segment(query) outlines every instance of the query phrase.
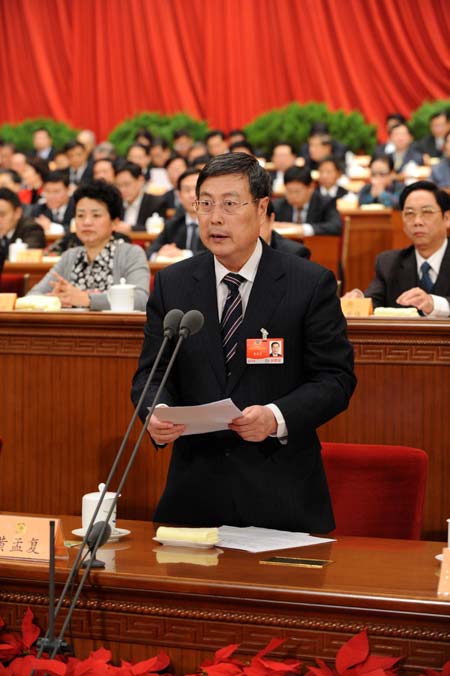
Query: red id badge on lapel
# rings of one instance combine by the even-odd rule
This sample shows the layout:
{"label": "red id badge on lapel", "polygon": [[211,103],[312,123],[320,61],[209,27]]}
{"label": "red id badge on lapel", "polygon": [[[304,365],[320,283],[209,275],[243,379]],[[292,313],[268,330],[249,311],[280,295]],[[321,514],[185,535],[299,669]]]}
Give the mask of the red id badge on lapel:
{"label": "red id badge on lapel", "polygon": [[246,339],[246,364],[284,364],[284,338],[257,338],[255,339]]}

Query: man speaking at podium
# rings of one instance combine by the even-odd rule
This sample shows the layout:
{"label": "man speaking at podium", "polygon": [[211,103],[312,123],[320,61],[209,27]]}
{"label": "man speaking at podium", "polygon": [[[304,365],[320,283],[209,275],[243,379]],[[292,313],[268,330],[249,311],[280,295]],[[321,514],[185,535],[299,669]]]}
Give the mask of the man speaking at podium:
{"label": "man speaking at podium", "polygon": [[[184,426],[158,420],[158,408],[150,420],[148,430],[156,445],[174,443],[166,486],[154,515],[154,521],[199,526],[257,526],[284,530],[324,533],[335,527],[316,429],[346,408],[355,386],[352,348],[346,337],[346,326],[336,294],[336,281],[331,272],[305,259],[273,250],[258,238],[270,195],[270,178],[253,157],[239,152],[214,157],[199,174],[196,190],[200,236],[208,252],[170,266],[158,273],[148,305],[142,352],[133,382],[132,397],[136,404],[163,338],[163,318],[172,308],[200,310],[206,319],[202,331],[184,341],[160,401],[167,406],[199,405],[230,397],[242,413],[225,431],[183,436]],[[282,344],[282,360],[268,359],[254,364],[250,356],[263,335]],[[153,399],[170,355],[166,353],[140,413],[143,420]]]}

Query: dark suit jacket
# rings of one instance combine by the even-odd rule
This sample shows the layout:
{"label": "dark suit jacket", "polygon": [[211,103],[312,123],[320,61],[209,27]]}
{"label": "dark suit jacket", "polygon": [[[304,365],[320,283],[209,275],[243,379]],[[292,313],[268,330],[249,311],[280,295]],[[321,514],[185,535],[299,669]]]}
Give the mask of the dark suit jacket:
{"label": "dark suit jacket", "polygon": [[436,146],[436,140],[433,135],[429,134],[415,142],[413,146],[418,152],[422,154],[426,154],[432,157],[442,157],[442,149],[438,149]]}
{"label": "dark suit jacket", "polygon": [[[406,164],[411,161],[416,163],[418,165],[423,165],[423,159],[422,154],[418,151],[414,147],[412,143],[407,150],[401,163],[400,167],[394,168],[398,172],[402,171]],[[395,156],[392,152],[392,154],[387,155],[392,158],[392,159],[395,164]]]}
{"label": "dark suit jacket", "polygon": [[432,168],[430,180],[434,182],[440,188],[446,188],[450,187],[450,160],[448,157],[444,157],[438,164],[433,166]]}
{"label": "dark suit jacket", "polygon": [[13,243],[20,239],[27,244],[29,248],[35,248],[44,249],[46,246],[46,241],[44,229],[32,220],[28,220],[22,217],[17,223],[16,227],[12,236],[8,241],[6,248],[0,245],[0,274],[2,270],[5,260],[8,258],[9,246]]}
{"label": "dark suit jacket", "polygon": [[145,231],[145,224],[147,219],[151,217],[153,213],[157,213],[164,218],[166,208],[165,203],[163,198],[146,193],[143,197],[137,218],[136,224],[132,226],[132,231]]}
{"label": "dark suit jacket", "polygon": [[[178,211],[174,218],[166,222],[164,228],[152,245],[148,248],[147,252],[148,258],[154,253],[158,252],[163,245],[174,243],[180,249],[186,249],[187,237],[187,228],[184,210],[178,210]],[[199,238],[197,247],[193,254],[199,253],[206,250],[204,246]]]}
{"label": "dark suit jacket", "polygon": [[275,249],[283,253],[288,253],[296,255],[300,257],[309,259],[311,255],[310,251],[307,247],[300,243],[289,239],[284,237],[274,230],[272,230],[270,246]]}
{"label": "dark suit jacket", "polygon": [[[377,256],[375,265],[376,275],[365,291],[364,296],[372,298],[374,307],[402,307],[395,303],[400,294],[412,288],[419,286],[419,280],[415,252],[415,248],[411,246],[401,250],[391,250],[383,252]],[[444,296],[450,303],[450,239],[444,255],[438,277],[431,293],[438,296]]]}
{"label": "dark suit jacket", "polygon": [[53,222],[63,225],[66,231],[69,231],[71,221],[75,214],[73,198],[70,198],[65,211],[64,216],[62,220],[56,220],[53,216],[52,212],[45,203],[41,204],[37,204],[32,207],[31,216],[35,218],[41,215],[43,215],[50,219]]}
{"label": "dark suit jacket", "polygon": [[[288,438],[285,446],[276,438],[269,437],[260,443],[247,442],[230,430],[213,433],[180,437],[174,444],[166,488],[154,516],[156,521],[197,525],[251,525],[297,531],[326,532],[333,528],[333,517],[316,429],[346,408],[355,385],[352,348],[346,337],[346,326],[336,294],[336,280],[331,272],[301,257],[284,255],[263,244],[263,252],[242,323],[238,331],[238,346],[231,373],[227,380],[218,316],[214,259],[209,252],[169,266],[156,275],[154,290],[149,300],[140,362],[133,381],[132,398],[136,404],[162,341],[163,317],[171,308],[198,309],[206,318],[203,329],[183,343],[161,398],[168,405],[198,405],[230,397],[241,410],[247,406],[273,403],[279,407],[287,424]],[[263,326],[273,338],[284,338],[284,363],[280,365],[246,365],[246,339],[260,337]],[[141,417],[151,403],[170,355],[170,350],[165,353],[142,406]]]}
{"label": "dark suit jacket", "polygon": [[[326,197],[322,197],[319,193],[314,192],[311,197],[307,214],[307,218],[306,222],[313,226],[315,235],[340,235],[342,230],[342,222],[341,217],[336,208],[335,200]],[[277,221],[293,222],[293,208],[285,198],[274,201],[274,207]]]}

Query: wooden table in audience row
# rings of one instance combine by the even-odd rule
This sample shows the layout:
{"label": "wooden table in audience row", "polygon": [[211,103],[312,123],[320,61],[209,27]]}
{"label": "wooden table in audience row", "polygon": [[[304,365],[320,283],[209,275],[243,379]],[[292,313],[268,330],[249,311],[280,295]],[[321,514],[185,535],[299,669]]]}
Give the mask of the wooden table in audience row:
{"label": "wooden table in audience row", "polygon": [[[361,209],[353,209],[343,213],[346,223],[347,233],[342,241],[340,237],[326,236],[317,236],[305,238],[305,243],[312,251],[312,259],[330,269],[340,278],[342,270],[340,263],[342,257],[346,289],[367,287],[374,274],[374,263],[376,255],[382,251],[392,248],[401,248],[409,244],[402,231],[400,212],[387,209],[372,211]],[[52,265],[46,263],[30,264],[14,264],[6,263],[5,272],[26,272],[30,274],[30,282],[34,285]],[[156,236],[143,232],[131,233],[134,240],[145,244],[153,240]],[[168,263],[151,263],[151,269],[153,273]],[[288,237],[298,239],[291,229]]]}
{"label": "wooden table in audience row", "polygon": [[[0,503],[3,510],[15,512],[80,514],[82,495],[93,490],[107,475],[133,411],[129,396],[131,378],[135,370],[143,336],[144,314],[124,315],[65,311],[53,314],[17,312],[0,314],[0,434],[5,442],[0,457]],[[355,349],[358,385],[348,410],[319,430],[321,440],[412,445],[427,450],[430,459],[429,476],[423,532],[428,539],[442,539],[450,513],[450,415],[450,321],[407,320],[350,320],[348,333]],[[119,515],[125,518],[150,519],[163,486],[170,454],[169,448],[155,452],[146,435],[120,502]],[[139,424],[131,436],[129,450],[136,440],[139,430]]]}
{"label": "wooden table in audience row", "polygon": [[[322,569],[260,565],[274,553],[254,554],[232,550],[198,550],[162,547],[153,541],[154,527],[151,523],[121,521],[119,525],[130,530],[131,534],[118,543],[107,545],[98,552],[98,557],[106,562],[106,570],[93,572],[79,600],[71,626],[78,657],[85,658],[92,649],[104,646],[112,650],[114,658],[135,661],[155,655],[162,649],[169,653],[176,676],[191,673],[216,650],[230,644],[241,644],[239,653],[245,660],[264,647],[273,636],[287,640],[276,652],[276,656],[295,658],[312,665],[316,657],[332,662],[340,646],[366,626],[373,654],[403,657],[403,673],[419,675],[427,667],[438,669],[450,658],[450,603],[437,597],[440,565],[434,558],[442,549],[442,543],[342,537],[337,542],[281,551],[282,555],[332,560]],[[24,610],[30,605],[42,626],[47,627],[47,566],[38,564],[20,564],[4,561],[0,565],[0,614],[9,626],[19,629]],[[75,553],[72,548],[70,561],[58,562],[56,576],[58,596]],[[80,518],[63,517],[66,539],[73,528],[80,526]]]}

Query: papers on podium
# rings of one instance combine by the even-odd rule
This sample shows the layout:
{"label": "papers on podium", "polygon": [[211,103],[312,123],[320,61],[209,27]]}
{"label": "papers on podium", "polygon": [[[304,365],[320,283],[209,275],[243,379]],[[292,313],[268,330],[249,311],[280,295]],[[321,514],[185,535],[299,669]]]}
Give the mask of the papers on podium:
{"label": "papers on podium", "polygon": [[155,414],[159,419],[176,424],[182,424],[186,426],[183,435],[199,434],[212,432],[226,430],[233,419],[241,416],[242,412],[235,405],[230,398],[198,406],[174,407],[158,407]]}
{"label": "papers on podium", "polygon": [[334,538],[321,538],[310,535],[306,533],[290,532],[256,527],[243,527],[243,528],[227,526],[223,526],[218,529],[219,533],[219,546],[226,548],[238,549],[254,553],[292,548],[319,544],[333,542]]}

